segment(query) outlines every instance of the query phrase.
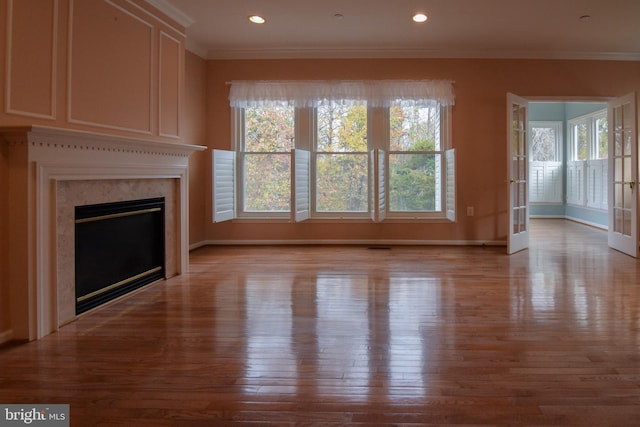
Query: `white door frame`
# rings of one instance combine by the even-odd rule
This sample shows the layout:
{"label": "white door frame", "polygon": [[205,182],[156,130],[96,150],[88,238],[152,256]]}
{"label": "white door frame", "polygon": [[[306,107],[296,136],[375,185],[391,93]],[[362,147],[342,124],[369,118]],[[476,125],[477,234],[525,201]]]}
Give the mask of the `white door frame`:
{"label": "white door frame", "polygon": [[[512,254],[528,248],[529,244],[529,227],[528,176],[529,172],[528,157],[528,100],[508,92],[506,105],[507,113],[507,170],[509,230],[507,236],[507,253]],[[514,107],[517,107],[517,115],[514,119]]]}
{"label": "white door frame", "polygon": [[[610,101],[608,105],[609,135],[609,156],[608,193],[609,197],[608,206],[609,215],[608,244],[612,248],[636,258],[638,257],[638,157],[637,108],[636,93],[633,92]],[[622,121],[622,129],[618,130],[615,119],[621,111],[617,109],[626,105],[629,109],[628,122]],[[629,138],[629,143],[624,143]]]}
{"label": "white door frame", "polygon": [[[524,96],[523,98],[530,102],[555,103],[598,103],[607,104],[615,98],[611,97],[593,96]],[[569,142],[565,139],[564,143],[565,145]],[[611,212],[607,211],[607,215],[610,216]],[[568,160],[565,156],[565,161]]]}

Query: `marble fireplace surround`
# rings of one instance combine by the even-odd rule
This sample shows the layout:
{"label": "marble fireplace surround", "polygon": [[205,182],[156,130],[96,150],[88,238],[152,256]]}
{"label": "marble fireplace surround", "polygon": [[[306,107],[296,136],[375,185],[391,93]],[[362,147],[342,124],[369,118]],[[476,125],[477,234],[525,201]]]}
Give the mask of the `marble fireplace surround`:
{"label": "marble fireplace surround", "polygon": [[0,142],[9,144],[9,244],[12,249],[9,254],[9,277],[11,312],[12,339],[21,340],[37,339],[57,330],[63,325],[75,319],[74,207],[80,205],[157,197],[165,197],[165,269],[167,277],[187,272],[188,265],[188,156],[206,147],[170,142],[146,140],[54,128],[30,126],[17,128],[0,128]]}

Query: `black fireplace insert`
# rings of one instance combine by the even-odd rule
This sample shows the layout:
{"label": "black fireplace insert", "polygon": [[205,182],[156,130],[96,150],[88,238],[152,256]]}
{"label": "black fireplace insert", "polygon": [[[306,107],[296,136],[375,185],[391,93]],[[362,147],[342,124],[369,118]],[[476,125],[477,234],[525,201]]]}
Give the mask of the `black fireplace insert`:
{"label": "black fireplace insert", "polygon": [[75,207],[75,269],[76,315],[165,277],[164,222],[164,198],[152,198],[149,199],[80,206]]}

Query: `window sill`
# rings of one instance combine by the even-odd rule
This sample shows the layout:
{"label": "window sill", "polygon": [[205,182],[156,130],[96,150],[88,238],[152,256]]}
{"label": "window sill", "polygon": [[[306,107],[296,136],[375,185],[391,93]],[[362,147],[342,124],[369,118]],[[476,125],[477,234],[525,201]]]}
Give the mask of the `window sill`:
{"label": "window sill", "polygon": [[446,218],[425,218],[415,217],[393,218],[387,218],[379,222],[375,222],[369,218],[332,217],[312,218],[304,221],[296,222],[288,218],[274,218],[264,217],[260,218],[256,217],[254,218],[236,218],[231,221],[234,223],[247,223],[292,224],[301,224],[305,223],[310,224],[333,223],[352,223],[375,224],[392,224],[415,223],[441,223],[445,224],[453,222]]}

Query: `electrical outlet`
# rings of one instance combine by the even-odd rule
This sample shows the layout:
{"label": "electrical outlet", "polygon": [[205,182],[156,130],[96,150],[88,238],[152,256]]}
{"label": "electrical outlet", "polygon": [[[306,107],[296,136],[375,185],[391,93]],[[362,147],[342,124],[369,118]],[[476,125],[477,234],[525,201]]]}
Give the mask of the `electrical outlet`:
{"label": "electrical outlet", "polygon": [[467,209],[467,216],[474,216],[474,207],[472,206],[468,206]]}

